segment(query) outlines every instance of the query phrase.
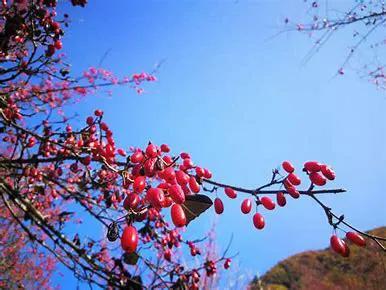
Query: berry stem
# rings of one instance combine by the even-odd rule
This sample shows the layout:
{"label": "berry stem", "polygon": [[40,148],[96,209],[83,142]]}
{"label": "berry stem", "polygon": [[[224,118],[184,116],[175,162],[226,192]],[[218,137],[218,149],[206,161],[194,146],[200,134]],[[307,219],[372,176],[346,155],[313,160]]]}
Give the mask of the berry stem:
{"label": "berry stem", "polygon": [[330,224],[334,227],[334,223],[332,221],[331,216],[340,221],[338,222],[341,223],[360,234],[369,238],[376,242],[381,249],[386,252],[386,247],[379,241],[386,241],[386,237],[381,237],[374,235],[369,234],[362,231],[355,227],[349,223],[342,219],[339,218],[341,217],[332,212],[331,208],[327,206],[319,199],[313,194],[308,194],[311,198],[317,202],[323,209],[325,212]]}
{"label": "berry stem", "polygon": [[[215,186],[224,188],[227,187],[231,188],[236,191],[245,193],[253,195],[264,194],[276,194],[280,192],[282,192],[289,195],[288,191],[284,190],[268,190],[252,189],[248,189],[231,185],[217,182],[215,181],[203,178],[202,181],[204,182]],[[342,193],[346,192],[346,189],[340,188],[338,189],[332,189],[314,190],[313,189],[312,194],[329,194],[334,193],[332,194]],[[303,195],[310,195],[310,191],[308,190],[300,190],[299,193]],[[280,182],[275,182],[273,183],[268,183],[270,184],[259,188],[264,188],[277,184],[282,183]]]}

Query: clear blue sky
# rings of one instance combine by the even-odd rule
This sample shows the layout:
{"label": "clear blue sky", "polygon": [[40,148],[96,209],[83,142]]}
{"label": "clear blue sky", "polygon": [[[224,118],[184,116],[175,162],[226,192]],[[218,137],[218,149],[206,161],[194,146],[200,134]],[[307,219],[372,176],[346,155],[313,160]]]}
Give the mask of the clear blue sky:
{"label": "clear blue sky", "polygon": [[[331,164],[337,173],[337,179],[329,187],[344,187],[349,191],[342,195],[323,198],[339,213],[344,213],[348,220],[363,230],[386,224],[385,213],[386,203],[384,186],[386,158],[386,105],[385,92],[360,79],[354,71],[348,71],[344,77],[332,78],[346,56],[350,34],[338,34],[304,66],[301,62],[313,44],[307,36],[296,33],[286,33],[274,38],[270,38],[283,29],[283,17],[301,19],[305,17],[303,0],[286,1],[90,1],[85,9],[78,8],[69,10],[73,22],[63,41],[76,73],[90,66],[97,65],[104,54],[109,51],[102,65],[120,75],[151,70],[156,63],[165,59],[157,75],[159,82],[146,86],[146,94],[139,96],[127,89],[114,89],[114,97],[98,96],[89,98],[75,109],[83,117],[97,108],[102,108],[119,144],[127,148],[131,145],[143,146],[150,140],[159,143],[168,143],[175,152],[189,151],[196,162],[210,168],[214,174],[214,179],[253,188],[269,179],[271,170],[288,158],[299,168],[304,161],[314,159]],[[239,209],[240,200],[232,201],[225,199],[225,213],[218,219],[211,210],[188,228],[188,235],[202,236],[215,220],[219,246],[225,247],[233,233],[232,252],[238,252],[240,272],[263,273],[279,261],[300,251],[327,247],[331,230],[321,209],[309,199],[304,198],[295,201],[290,200],[285,208],[265,213],[267,227],[262,231],[254,230],[250,216],[243,216]],[[66,272],[65,279],[57,278],[64,290],[74,286]]]}

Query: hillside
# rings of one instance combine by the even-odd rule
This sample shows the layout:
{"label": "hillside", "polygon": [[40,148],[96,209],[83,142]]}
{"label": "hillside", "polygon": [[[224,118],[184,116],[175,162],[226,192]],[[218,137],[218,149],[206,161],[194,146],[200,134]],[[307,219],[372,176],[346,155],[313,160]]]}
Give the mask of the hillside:
{"label": "hillside", "polygon": [[[307,251],[290,257],[279,263],[262,276],[260,281],[256,278],[250,283],[250,289],[284,290],[289,289],[307,289],[320,290],[324,289],[349,290],[361,289],[372,290],[386,290],[386,253],[381,250],[374,242],[368,240],[368,244],[366,248],[360,248],[354,245],[350,244],[350,257],[344,258],[339,255],[334,254],[329,248],[317,251]],[[370,233],[381,236],[386,236],[386,226],[369,231]]]}

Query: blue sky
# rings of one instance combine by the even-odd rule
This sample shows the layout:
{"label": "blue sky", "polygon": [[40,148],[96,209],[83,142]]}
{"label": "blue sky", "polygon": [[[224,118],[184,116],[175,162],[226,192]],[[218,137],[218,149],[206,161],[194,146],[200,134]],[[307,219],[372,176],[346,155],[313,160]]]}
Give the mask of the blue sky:
{"label": "blue sky", "polygon": [[[124,147],[145,145],[150,140],[158,144],[168,143],[174,152],[189,151],[196,162],[211,169],[216,180],[253,188],[269,180],[271,169],[278,167],[283,160],[291,160],[300,169],[303,161],[315,159],[333,165],[338,177],[328,187],[345,187],[348,193],[323,199],[355,225],[363,229],[385,225],[385,207],[384,188],[386,156],[386,105],[385,92],[377,89],[349,69],[343,77],[333,77],[345,57],[351,38],[349,29],[335,35],[326,46],[306,64],[301,63],[313,44],[307,36],[294,32],[272,37],[284,29],[283,18],[302,19],[306,15],[303,0],[281,1],[122,1],[91,1],[85,9],[70,9],[72,24],[63,41],[75,74],[99,63],[104,54],[108,52],[102,66],[121,75],[130,75],[135,72],[151,71],[156,63],[165,60],[157,74],[159,81],[146,86],[146,93],[140,96],[127,89],[116,88],[112,97],[101,96],[89,97],[75,109],[82,116],[89,114],[96,108],[102,108],[118,143]],[[297,201],[290,200],[287,207],[265,213],[267,227],[262,231],[254,230],[251,215],[243,217],[239,208],[241,200],[233,201],[225,199],[225,212],[217,219],[212,209],[188,228],[187,235],[202,236],[215,221],[219,246],[225,247],[233,233],[232,251],[240,253],[237,259],[242,272],[263,273],[279,261],[300,251],[327,247],[331,230],[321,209],[309,199],[303,198]],[[63,288],[70,288],[74,285],[67,274],[59,281]],[[347,5],[352,1],[342,1],[340,5]]]}

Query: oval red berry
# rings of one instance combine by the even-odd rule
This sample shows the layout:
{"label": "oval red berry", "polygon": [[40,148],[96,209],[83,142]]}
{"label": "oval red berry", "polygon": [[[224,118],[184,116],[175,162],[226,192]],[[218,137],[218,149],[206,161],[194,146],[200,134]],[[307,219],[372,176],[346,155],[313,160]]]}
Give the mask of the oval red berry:
{"label": "oval red berry", "polygon": [[293,173],[295,169],[293,165],[288,161],[284,161],[282,164],[283,169],[288,173]]}
{"label": "oval red berry", "polygon": [[222,200],[220,198],[216,198],[214,201],[214,205],[215,211],[217,214],[222,214],[224,210],[224,206]]}
{"label": "oval red berry", "polygon": [[251,201],[250,199],[246,199],[242,202],[241,207],[241,209],[242,213],[247,214],[251,211],[252,205]]}
{"label": "oval red berry", "polygon": [[171,208],[171,215],[173,224],[177,227],[182,227],[186,225],[186,216],[184,211],[181,205],[179,204],[174,204]]}
{"label": "oval red berry", "polygon": [[261,204],[267,209],[269,210],[273,210],[275,208],[275,204],[272,200],[271,198],[265,196],[260,199]]}
{"label": "oval red berry", "polygon": [[263,216],[259,213],[255,213],[253,217],[253,223],[255,227],[255,228],[259,229],[263,229],[265,226],[265,221]]}
{"label": "oval red berry", "polygon": [[131,253],[135,252],[138,244],[138,234],[136,228],[132,226],[127,226],[123,231],[123,233],[121,237],[121,245],[124,251],[128,252],[126,253]]}
{"label": "oval red berry", "polygon": [[226,195],[230,198],[235,199],[237,197],[237,193],[233,189],[229,187],[225,187],[224,191]]}

